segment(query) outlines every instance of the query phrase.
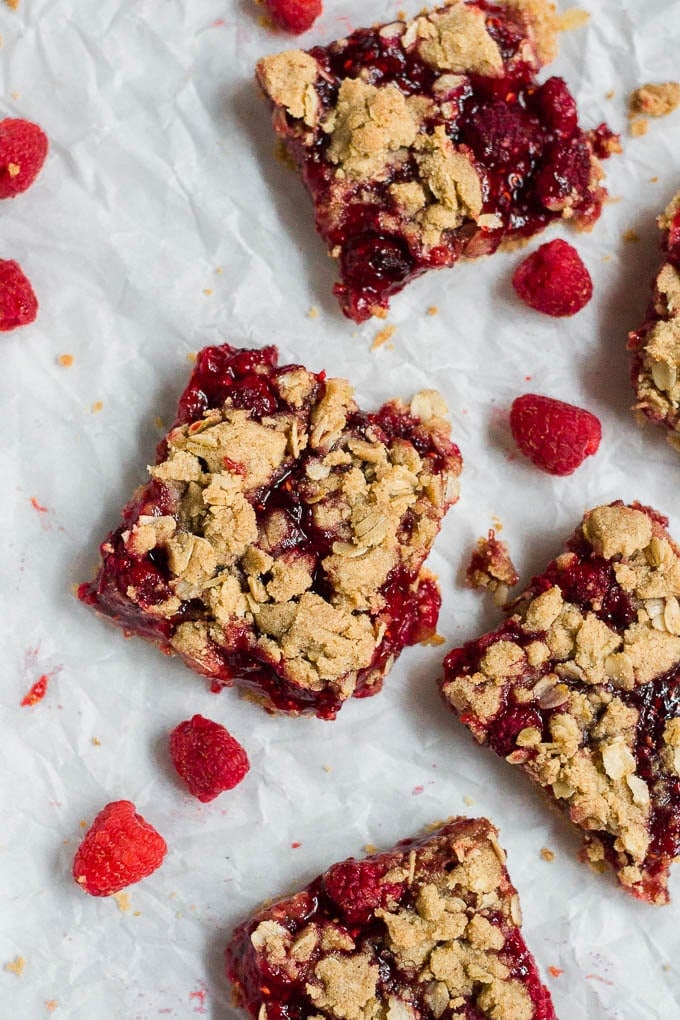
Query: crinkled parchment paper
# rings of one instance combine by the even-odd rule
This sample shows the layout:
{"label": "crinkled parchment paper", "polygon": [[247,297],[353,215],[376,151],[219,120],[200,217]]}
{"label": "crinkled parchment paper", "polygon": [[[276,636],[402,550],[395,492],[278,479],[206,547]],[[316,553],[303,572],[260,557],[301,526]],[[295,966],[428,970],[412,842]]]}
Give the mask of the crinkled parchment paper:
{"label": "crinkled parchment paper", "polygon": [[[392,302],[392,342],[370,349],[381,322],[356,327],[342,317],[330,292],[335,270],[313,228],[309,202],[296,176],[275,159],[268,112],[252,83],[257,57],[296,43],[261,26],[253,0],[22,0],[18,10],[0,9],[0,112],[41,122],[52,143],[48,163],[31,191],[1,205],[1,258],[18,258],[36,288],[42,309],[35,325],[2,338],[3,571],[2,783],[0,964],[24,958],[23,972],[0,969],[0,1015],[5,1020],[67,1017],[71,1020],[149,1020],[160,1016],[234,1018],[220,960],[231,928],[267,897],[299,886],[332,862],[372,844],[383,848],[432,821],[456,813],[487,814],[499,827],[524,908],[525,932],[563,1020],[669,1020],[680,1015],[680,873],[670,883],[675,902],[662,909],[637,903],[576,861],[577,840],[566,822],[552,814],[525,778],[483,748],[440,706],[435,686],[443,651],[497,621],[497,611],[460,582],[471,546],[498,518],[525,580],[561,547],[586,507],[619,497],[653,504],[668,514],[678,538],[680,460],[655,429],[639,430],[631,416],[625,334],[642,320],[659,252],[655,216],[680,186],[680,114],[652,123],[646,138],[626,138],[625,95],[640,83],[680,78],[680,1],[592,0],[590,23],[565,35],[554,71],[568,78],[587,126],[604,120],[624,132],[625,154],[607,164],[612,199],[594,232],[575,239],[594,277],[595,297],[573,320],[553,321],[519,305],[509,282],[520,253],[427,275]],[[189,371],[188,356],[203,344],[279,344],[282,358],[353,379],[364,407],[436,384],[450,403],[454,434],[466,460],[460,503],[449,515],[431,560],[445,595],[440,627],[448,645],[406,651],[378,697],[347,704],[336,722],[269,717],[233,690],[212,696],[204,681],[138,640],[128,640],[74,600],[72,586],[92,575],[99,544],[143,473]],[[69,868],[84,824],[110,799],[130,798],[166,837],[170,850],[163,869],[116,901],[88,898],[73,884]],[[584,404],[600,416],[605,431],[601,451],[569,479],[552,479],[514,455],[505,417],[510,400],[530,389]],[[240,787],[203,806],[182,790],[167,761],[168,729],[196,711],[224,722],[248,749],[253,769]],[[395,3],[326,0],[326,12],[302,43],[326,42],[367,21],[394,18]],[[54,671],[44,700],[30,709],[19,704],[33,681]]]}

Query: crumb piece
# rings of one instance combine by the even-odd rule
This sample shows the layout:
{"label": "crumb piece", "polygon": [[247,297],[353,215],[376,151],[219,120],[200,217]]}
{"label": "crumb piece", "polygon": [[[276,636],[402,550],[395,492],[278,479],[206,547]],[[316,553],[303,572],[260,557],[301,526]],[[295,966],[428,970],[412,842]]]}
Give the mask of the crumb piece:
{"label": "crumb piece", "polygon": [[101,740],[100,740],[95,736],[91,737],[91,742],[93,746],[101,746]]}
{"label": "crumb piece", "polygon": [[615,91],[614,89],[610,89],[605,95],[605,99],[610,100],[615,97]]}
{"label": "crumb piece", "polygon": [[63,354],[58,356],[57,360],[58,364],[63,367],[67,368],[72,366],[74,362],[74,356],[71,354]]}
{"label": "crumb piece", "polygon": [[328,765],[324,765],[323,768],[323,769],[326,773],[330,773],[332,771],[332,767]]}
{"label": "crumb piece", "polygon": [[545,847],[540,850],[540,855],[543,860],[550,862],[554,860],[555,856],[554,852],[548,848]]}
{"label": "crumb piece", "polygon": [[624,242],[629,243],[634,243],[640,241],[640,236],[636,231],[632,229],[628,229],[623,233],[622,237]]}
{"label": "crumb piece", "polygon": [[650,179],[650,183],[658,183],[659,179],[659,177],[655,175],[656,176],[651,177]]}
{"label": "crumb piece", "polygon": [[186,356],[186,360],[190,363],[195,363],[197,359],[197,353],[195,352],[189,352]]}
{"label": "crumb piece", "polygon": [[440,646],[445,643],[445,638],[441,635],[436,633],[420,643],[422,647],[423,646],[429,646],[436,647]]}
{"label": "crumb piece", "polygon": [[563,14],[558,17],[560,31],[570,31],[581,27],[587,23],[590,19],[590,13],[582,8],[574,7],[566,10]]}
{"label": "crumb piece", "polygon": [[319,314],[319,310],[317,306],[313,305],[309,309],[307,313],[308,318],[312,319],[316,319]]}
{"label": "crumb piece", "polygon": [[508,589],[517,584],[519,577],[511,558],[507,544],[496,539],[494,530],[490,529],[486,538],[480,537],[477,542],[477,547],[473,552],[466,573],[466,578],[468,585],[475,589],[486,588],[493,593],[498,593],[502,603],[506,601],[508,593]]}
{"label": "crumb piece", "polygon": [[[17,91],[12,91],[10,94],[11,98],[15,101],[19,101],[21,97],[21,94]],[[17,7],[18,5],[18,0],[17,1]]]}
{"label": "crumb piece", "polygon": [[654,117],[663,117],[673,112],[680,104],[680,82],[667,82],[655,84],[649,83],[635,90],[629,98],[629,108],[631,115],[640,113]]}
{"label": "crumb piece", "polygon": [[91,407],[91,413],[96,413],[100,412],[103,408],[103,402],[100,400],[93,403]]}
{"label": "crumb piece", "polygon": [[389,341],[396,331],[396,327],[393,325],[387,325],[375,335],[375,337],[371,346],[371,350],[375,350],[379,348]]}
{"label": "crumb piece", "polygon": [[121,891],[113,894],[112,898],[116,901],[117,906],[121,913],[127,913],[130,909],[130,898],[128,893]]}
{"label": "crumb piece", "polygon": [[211,288],[204,288],[202,292],[206,296],[211,296],[213,293],[213,289]]}
{"label": "crumb piece", "polygon": [[215,273],[218,275],[222,275],[223,273],[223,268],[220,266],[219,266],[215,268]]}
{"label": "crumb piece", "polygon": [[433,316],[439,314],[439,309],[436,305],[432,305],[427,308],[426,313],[429,316]]}
{"label": "crumb piece", "polygon": [[17,10],[19,6],[20,0],[5,0],[6,5],[13,10]]}
{"label": "crumb piece", "polygon": [[613,256],[610,254],[609,254],[602,256],[602,257],[601,261],[604,263],[608,263],[612,261]]}
{"label": "crumb piece", "polygon": [[466,806],[472,806],[474,803],[474,799],[468,795],[464,795],[466,796],[463,796],[463,801]]}
{"label": "crumb piece", "polygon": [[45,1007],[48,1012],[53,1012],[57,1009],[58,1005],[58,1001],[55,999],[45,1000]]}
{"label": "crumb piece", "polygon": [[363,847],[364,852],[368,855],[375,855],[378,851],[378,847],[370,842]]}
{"label": "crumb piece", "polygon": [[17,976],[21,976],[25,968],[26,962],[25,957],[18,955],[11,961],[5,963],[4,968],[5,970],[15,974]]}
{"label": "crumb piece", "polygon": [[633,137],[641,137],[647,134],[649,126],[649,121],[645,118],[637,118],[632,120],[629,127],[629,134]]}

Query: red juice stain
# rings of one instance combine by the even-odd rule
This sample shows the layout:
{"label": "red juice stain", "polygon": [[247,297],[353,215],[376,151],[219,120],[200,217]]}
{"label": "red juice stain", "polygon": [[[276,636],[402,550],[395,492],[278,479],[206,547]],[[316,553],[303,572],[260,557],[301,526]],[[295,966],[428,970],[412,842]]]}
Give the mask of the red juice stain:
{"label": "red juice stain", "polygon": [[[42,701],[46,693],[49,682],[56,674],[60,672],[62,666],[58,666],[48,672],[41,674],[38,679],[30,687],[27,693],[22,699],[20,703],[21,707],[28,707],[33,706]],[[27,651],[25,658],[24,674],[27,678],[30,670],[31,672],[36,665],[39,648],[34,648]]]}
{"label": "red juice stain", "polygon": [[189,993],[189,1001],[196,1000],[198,1004],[193,1006],[193,1012],[199,1014],[207,1014],[207,1010],[205,1007],[205,1003],[207,995],[207,989],[205,985],[199,984],[199,986],[196,990]]}
{"label": "red juice stain", "polygon": [[292,843],[291,844],[291,848],[296,849],[301,847],[301,843],[297,841],[296,841]]}
{"label": "red juice stain", "polygon": [[422,785],[418,785],[414,787],[412,791],[412,795],[416,796],[422,794],[424,791],[424,786]]}
{"label": "red juice stain", "polygon": [[35,497],[30,497],[30,502],[34,509],[39,513],[49,513],[48,508],[40,504]]}
{"label": "red juice stain", "polygon": [[549,966],[548,971],[552,977],[558,977],[564,973],[564,970],[555,966]]}

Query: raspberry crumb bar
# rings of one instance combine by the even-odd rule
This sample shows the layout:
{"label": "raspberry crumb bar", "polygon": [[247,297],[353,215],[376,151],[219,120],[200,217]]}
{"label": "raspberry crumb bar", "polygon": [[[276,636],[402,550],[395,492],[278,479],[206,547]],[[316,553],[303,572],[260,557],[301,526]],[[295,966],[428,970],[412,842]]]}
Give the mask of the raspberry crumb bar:
{"label": "raspberry crumb bar", "polygon": [[402,648],[434,635],[441,598],[435,580],[422,566],[447,510],[457,499],[461,457],[451,439],[444,401],[436,391],[422,391],[407,404],[395,399],[369,415],[358,410],[350,383],[292,365],[277,367],[276,347],[242,351],[227,345],[201,350],[190,381],[181,398],[174,426],[159,446],[150,481],[138,490],[123,511],[123,523],[101,546],[102,564],[95,581],[81,586],[78,595],[126,631],[157,642],[163,651],[178,653],[189,667],[212,678],[216,689],[237,682],[253,691],[268,709],[333,718],[345,699],[375,694]]}
{"label": "raspberry crumb bar", "polygon": [[536,72],[555,57],[559,19],[548,0],[454,0],[449,5],[413,19],[354,31],[348,38],[306,51],[293,50],[260,59],[257,78],[273,107],[273,127],[287,147],[313,200],[317,228],[339,262],[341,281],[334,288],[346,315],[357,322],[385,314],[391,296],[424,271],[494,252],[501,243],[532,236],[554,220],[564,218],[589,228],[600,215],[604,194],[599,160],[620,149],[617,138],[604,124],[589,133],[579,127],[575,103],[563,79],[554,77],[539,86]]}
{"label": "raspberry crumb bar", "polygon": [[521,933],[521,915],[517,893],[511,885],[497,831],[487,820],[458,817],[438,827],[428,837],[401,841],[393,850],[362,860],[350,859],[334,865],[302,891],[265,908],[237,929],[226,951],[226,973],[233,984],[235,1002],[258,1020],[418,1020],[438,1020],[441,1016],[483,1020],[556,1020],[551,1000]]}
{"label": "raspberry crumb bar", "polygon": [[680,553],[666,530],[667,520],[649,508],[617,502],[588,511],[563,552],[513,604],[513,613],[499,629],[455,650],[446,657],[441,688],[445,700],[481,743],[486,742],[510,763],[521,766],[584,832],[584,855],[599,868],[609,861],[625,889],[637,898],[658,904],[667,902],[668,867],[680,852]]}
{"label": "raspberry crumb bar", "polygon": [[634,409],[641,412],[652,421],[667,427],[669,443],[680,450],[680,192],[678,192],[658,220],[659,226],[663,233],[663,244],[666,260],[655,280],[653,298],[647,313],[646,321],[639,330],[630,334],[629,349],[633,352],[632,381],[637,397]]}

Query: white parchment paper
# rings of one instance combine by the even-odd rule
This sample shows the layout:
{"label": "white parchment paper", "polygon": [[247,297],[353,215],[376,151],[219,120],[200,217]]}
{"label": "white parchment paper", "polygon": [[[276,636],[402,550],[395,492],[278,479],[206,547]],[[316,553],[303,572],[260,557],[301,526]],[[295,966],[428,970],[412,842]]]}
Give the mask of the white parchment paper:
{"label": "white parchment paper", "polygon": [[[0,205],[0,258],[18,258],[36,288],[42,309],[34,326],[3,336],[0,381],[3,475],[3,653],[0,746],[2,776],[0,964],[24,958],[23,973],[0,969],[1,1018],[66,1017],[72,1020],[150,1020],[159,1016],[234,1020],[221,961],[230,930],[265,898],[305,883],[329,864],[372,844],[383,847],[450,813],[486,814],[498,825],[524,909],[526,937],[538,959],[561,1020],[669,1020],[680,1016],[680,874],[670,882],[675,901],[665,909],[640,905],[575,861],[577,839],[566,822],[553,816],[527,781],[473,739],[439,704],[435,683],[444,651],[498,620],[485,598],[462,587],[462,573],[474,540],[498,519],[525,580],[556,552],[587,506],[620,497],[651,503],[669,515],[677,538],[680,461],[656,429],[639,430],[631,415],[625,335],[641,321],[659,253],[655,216],[680,186],[680,113],[658,122],[607,165],[612,201],[593,233],[576,239],[593,276],[596,297],[577,318],[555,322],[520,305],[509,280],[520,255],[504,255],[424,277],[392,302],[393,342],[371,351],[380,322],[355,327],[342,317],[330,292],[335,270],[313,228],[310,204],[297,177],[275,159],[268,112],[251,81],[256,58],[296,43],[261,27],[253,0],[22,0],[18,11],[0,8],[0,113],[39,121],[52,143],[47,166],[30,192]],[[461,501],[450,513],[431,560],[445,595],[440,627],[448,646],[407,650],[377,698],[347,704],[335,723],[269,717],[234,690],[215,696],[182,665],[119,633],[73,599],[72,584],[91,577],[99,544],[140,479],[190,370],[187,355],[206,344],[279,344],[282,358],[352,378],[364,407],[435,384],[446,395],[465,462]],[[592,0],[590,24],[565,36],[554,72],[563,74],[575,91],[583,121],[626,130],[625,95],[638,84],[680,78],[680,1]],[[130,798],[164,835],[170,848],[163,868],[119,901],[88,898],[73,884],[69,871],[82,828],[109,799]],[[604,423],[603,448],[570,479],[551,479],[514,455],[505,415],[512,397],[531,389],[591,407]],[[204,807],[182,790],[166,757],[167,731],[196,711],[225,723],[247,748],[253,768],[239,788]],[[393,19],[397,3],[326,0],[326,12],[301,43],[325,42],[369,21]],[[53,673],[45,699],[31,709],[19,705],[38,676]]]}

